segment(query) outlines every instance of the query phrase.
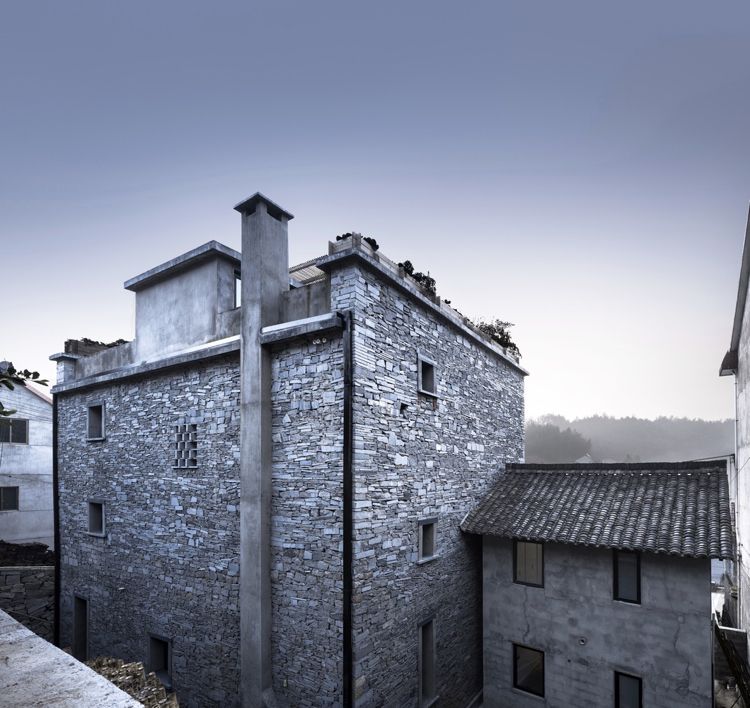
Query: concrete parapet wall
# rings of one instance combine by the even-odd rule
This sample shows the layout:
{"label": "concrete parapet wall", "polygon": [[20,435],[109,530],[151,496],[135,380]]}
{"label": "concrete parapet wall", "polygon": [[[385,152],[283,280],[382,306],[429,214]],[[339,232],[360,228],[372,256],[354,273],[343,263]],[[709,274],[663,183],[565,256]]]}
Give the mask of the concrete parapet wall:
{"label": "concrete parapet wall", "polygon": [[54,566],[12,566],[10,567],[0,567],[0,608],[44,639],[52,642],[54,631]]}

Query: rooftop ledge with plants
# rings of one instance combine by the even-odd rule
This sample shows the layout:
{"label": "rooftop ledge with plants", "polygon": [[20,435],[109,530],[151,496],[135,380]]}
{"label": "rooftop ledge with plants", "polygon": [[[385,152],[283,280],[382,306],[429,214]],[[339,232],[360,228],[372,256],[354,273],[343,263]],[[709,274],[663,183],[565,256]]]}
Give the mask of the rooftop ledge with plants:
{"label": "rooftop ledge with plants", "polygon": [[408,281],[417,291],[440,307],[447,309],[461,320],[465,326],[501,348],[507,356],[517,362],[521,359],[521,354],[510,333],[513,323],[499,319],[469,318],[451,306],[451,300],[443,299],[437,295],[436,281],[430,274],[417,271],[410,259],[396,264],[379,252],[379,244],[374,238],[355,232],[347,232],[336,237],[336,243],[330,243],[329,254],[353,247],[360,248],[395,274]]}

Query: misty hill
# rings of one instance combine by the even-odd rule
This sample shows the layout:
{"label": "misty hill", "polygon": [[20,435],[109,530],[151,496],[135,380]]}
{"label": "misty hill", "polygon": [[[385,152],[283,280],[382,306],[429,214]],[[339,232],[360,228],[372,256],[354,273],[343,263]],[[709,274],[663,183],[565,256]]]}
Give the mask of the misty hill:
{"label": "misty hill", "polygon": [[632,417],[620,418],[599,415],[570,421],[559,415],[546,415],[526,423],[526,462],[572,462],[588,454],[593,461],[635,462],[658,461],[680,461],[725,455],[734,452],[734,421],[730,419],[719,421],[708,421],[697,419],[662,417],[652,420]]}

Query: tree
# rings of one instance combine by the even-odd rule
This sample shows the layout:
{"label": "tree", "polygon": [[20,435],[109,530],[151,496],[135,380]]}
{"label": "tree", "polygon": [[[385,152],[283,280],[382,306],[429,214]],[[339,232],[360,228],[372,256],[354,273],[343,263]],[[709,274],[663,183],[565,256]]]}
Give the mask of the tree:
{"label": "tree", "polygon": [[587,454],[591,448],[591,441],[585,438],[578,432],[569,428],[562,430],[557,425],[547,424],[541,424],[530,421],[526,427],[526,461],[540,463],[571,463]]}
{"label": "tree", "polygon": [[[25,369],[21,371],[16,369],[11,362],[3,361],[0,364],[0,385],[10,390],[14,390],[16,385],[25,387],[28,380],[37,384],[47,386],[49,381],[41,378],[38,372]],[[17,412],[12,409],[5,408],[0,400],[0,416],[7,417]]]}

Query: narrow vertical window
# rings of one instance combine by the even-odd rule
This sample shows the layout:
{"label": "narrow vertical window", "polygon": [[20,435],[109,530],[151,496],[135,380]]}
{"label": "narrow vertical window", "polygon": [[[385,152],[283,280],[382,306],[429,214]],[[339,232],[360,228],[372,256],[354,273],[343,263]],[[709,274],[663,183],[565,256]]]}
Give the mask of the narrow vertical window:
{"label": "narrow vertical window", "polygon": [[419,392],[433,396],[437,395],[437,385],[436,368],[435,363],[419,355],[418,360],[418,386]]}
{"label": "narrow vertical window", "polygon": [[534,542],[527,542],[514,540],[513,544],[514,568],[514,582],[516,583],[540,587],[544,587],[544,571],[543,544]]}
{"label": "narrow vertical window", "polygon": [[19,486],[8,486],[6,487],[0,487],[0,511],[15,511],[19,510]]}
{"label": "narrow vertical window", "polygon": [[234,270],[234,307],[236,308],[241,306],[242,302],[241,274],[241,270]]}
{"label": "narrow vertical window", "polygon": [[626,602],[637,604],[641,603],[640,556],[637,552],[621,551],[615,550],[613,554],[614,566],[614,599]]}
{"label": "narrow vertical window", "polygon": [[88,407],[88,418],[87,422],[88,430],[88,440],[99,440],[104,439],[105,435],[104,404],[97,404]]}
{"label": "narrow vertical window", "polygon": [[90,501],[88,505],[88,532],[91,534],[103,536],[105,532],[105,527],[104,504],[101,502]]}
{"label": "narrow vertical window", "polygon": [[171,665],[171,641],[151,635],[149,643],[149,671],[155,673],[157,677],[166,688],[171,690],[172,686]]}
{"label": "narrow vertical window", "polygon": [[74,601],[73,636],[73,655],[82,662],[88,660],[88,603],[86,599],[76,596],[75,595]]}
{"label": "narrow vertical window", "polygon": [[419,675],[420,679],[419,690],[421,708],[425,708],[431,705],[437,700],[435,668],[435,625],[434,620],[430,620],[419,627]]}
{"label": "narrow vertical window", "polygon": [[520,645],[513,644],[513,686],[518,689],[541,697],[545,696],[544,685],[544,652]]}
{"label": "narrow vertical window", "polygon": [[615,672],[615,708],[642,708],[642,680],[638,677],[618,672]]}
{"label": "narrow vertical window", "polygon": [[173,450],[174,454],[173,466],[177,468],[193,468],[197,467],[198,437],[197,424],[181,424],[175,426]]}
{"label": "narrow vertical window", "polygon": [[418,562],[424,562],[435,559],[437,556],[436,534],[437,530],[437,518],[424,519],[419,521],[419,545]]}

